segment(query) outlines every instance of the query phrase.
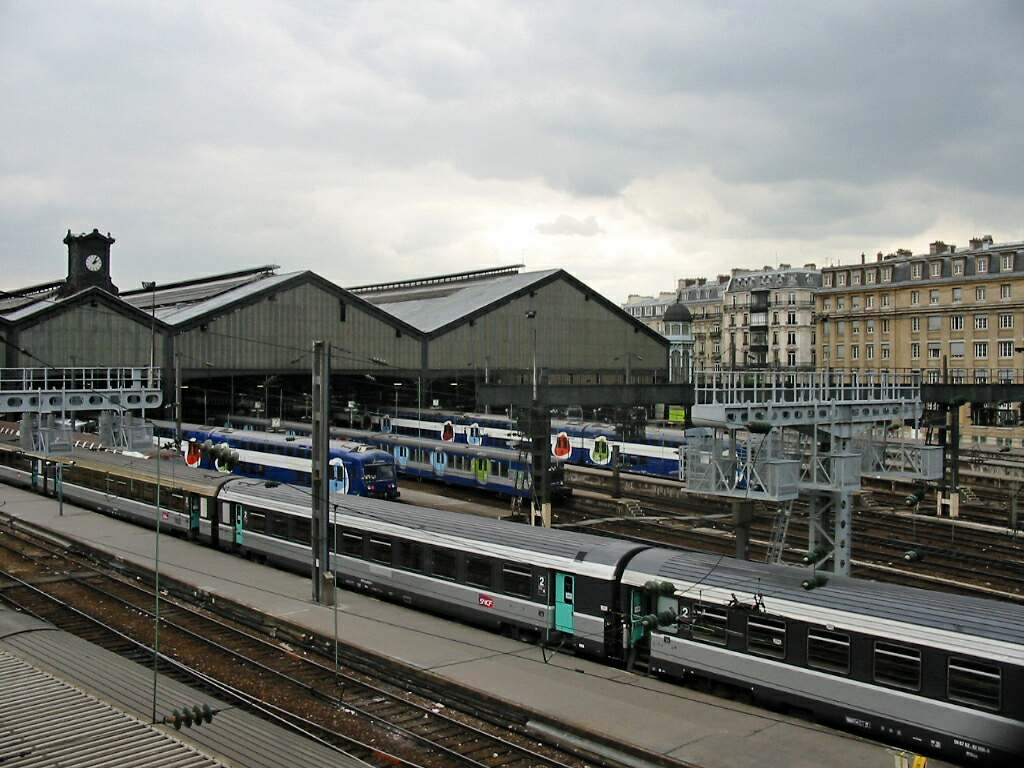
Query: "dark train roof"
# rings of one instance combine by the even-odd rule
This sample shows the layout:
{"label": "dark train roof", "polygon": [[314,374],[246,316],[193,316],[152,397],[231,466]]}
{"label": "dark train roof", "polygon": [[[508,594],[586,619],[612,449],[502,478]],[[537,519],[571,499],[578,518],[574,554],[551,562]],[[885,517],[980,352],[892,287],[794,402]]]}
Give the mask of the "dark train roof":
{"label": "dark train roof", "polygon": [[[613,578],[616,566],[632,553],[642,549],[644,545],[598,536],[530,526],[522,524],[400,503],[349,495],[332,495],[330,501],[342,526],[349,517],[362,528],[397,535],[466,551],[559,568],[570,572],[607,579]],[[309,491],[285,485],[267,488],[263,481],[237,479],[226,484],[220,498],[242,503],[286,505],[299,514],[310,515],[312,499]]]}
{"label": "dark train roof", "polygon": [[[623,582],[637,587],[652,579],[671,581],[676,587],[676,595],[719,604],[729,602],[733,593],[742,602],[750,602],[754,593],[763,594],[766,612],[890,636],[906,642],[960,649],[965,653],[999,655],[1024,664],[1024,607],[1013,604],[886,583],[827,574],[827,584],[808,591],[800,585],[810,572],[806,568],[750,562],[708,554],[651,548],[635,556],[623,576]],[[963,634],[975,639],[965,645]]]}

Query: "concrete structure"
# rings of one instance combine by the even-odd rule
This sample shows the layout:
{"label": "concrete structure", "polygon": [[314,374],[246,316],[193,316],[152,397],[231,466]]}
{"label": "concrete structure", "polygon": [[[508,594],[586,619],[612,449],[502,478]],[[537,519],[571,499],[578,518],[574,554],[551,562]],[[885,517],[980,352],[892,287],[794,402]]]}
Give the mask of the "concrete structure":
{"label": "concrete structure", "polygon": [[[818,353],[822,365],[865,373],[883,370],[922,371],[925,383],[938,383],[946,377],[953,384],[1019,383],[1020,353],[1024,323],[1024,242],[995,243],[990,235],[972,239],[966,251],[940,241],[932,243],[927,254],[913,254],[909,249],[886,255],[880,253],[870,262],[862,254],[859,263],[823,269],[823,285],[817,299]],[[1024,441],[1020,402],[964,405],[961,414],[963,440],[971,442],[1021,447]]]}
{"label": "concrete structure", "polygon": [[724,368],[814,368],[817,364],[814,314],[816,293],[821,284],[821,274],[812,263],[795,269],[786,263],[775,268],[768,266],[756,271],[735,270],[724,294],[723,319],[722,364]]}

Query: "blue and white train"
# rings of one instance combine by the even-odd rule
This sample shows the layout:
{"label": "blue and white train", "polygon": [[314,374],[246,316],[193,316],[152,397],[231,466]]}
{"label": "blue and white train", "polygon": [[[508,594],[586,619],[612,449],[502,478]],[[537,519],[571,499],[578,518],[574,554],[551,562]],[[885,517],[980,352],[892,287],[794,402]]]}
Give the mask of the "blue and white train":
{"label": "blue and white train", "polygon": [[[228,471],[213,460],[203,457],[202,445],[208,440],[215,445],[228,444],[238,455],[238,464],[233,473],[294,485],[311,485],[311,442],[309,438],[252,430],[238,430],[183,423],[182,434],[185,442],[182,448],[186,464]],[[395,499],[400,495],[394,458],[390,452],[357,442],[332,439],[330,443],[329,482],[332,493]],[[156,436],[166,438],[174,436],[175,425],[171,422],[154,421]]]}

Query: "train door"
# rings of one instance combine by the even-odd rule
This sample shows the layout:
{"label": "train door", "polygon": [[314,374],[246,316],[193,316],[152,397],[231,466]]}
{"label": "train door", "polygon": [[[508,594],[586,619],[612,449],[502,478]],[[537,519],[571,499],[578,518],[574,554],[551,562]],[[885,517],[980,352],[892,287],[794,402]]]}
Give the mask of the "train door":
{"label": "train door", "polygon": [[569,634],[573,634],[574,630],[574,576],[568,574],[556,573],[555,618],[555,630]]}
{"label": "train door", "polygon": [[235,545],[242,545],[244,540],[244,506],[237,503],[231,503],[231,514],[233,529],[233,541]]}

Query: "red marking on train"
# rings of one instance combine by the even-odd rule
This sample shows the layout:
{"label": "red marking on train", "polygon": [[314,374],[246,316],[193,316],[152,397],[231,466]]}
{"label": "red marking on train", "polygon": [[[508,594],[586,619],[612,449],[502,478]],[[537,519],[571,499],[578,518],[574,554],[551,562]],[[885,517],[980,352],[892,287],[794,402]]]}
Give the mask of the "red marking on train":
{"label": "red marking on train", "polygon": [[491,596],[484,594],[479,594],[478,599],[479,605],[491,609],[494,607],[494,600]]}

